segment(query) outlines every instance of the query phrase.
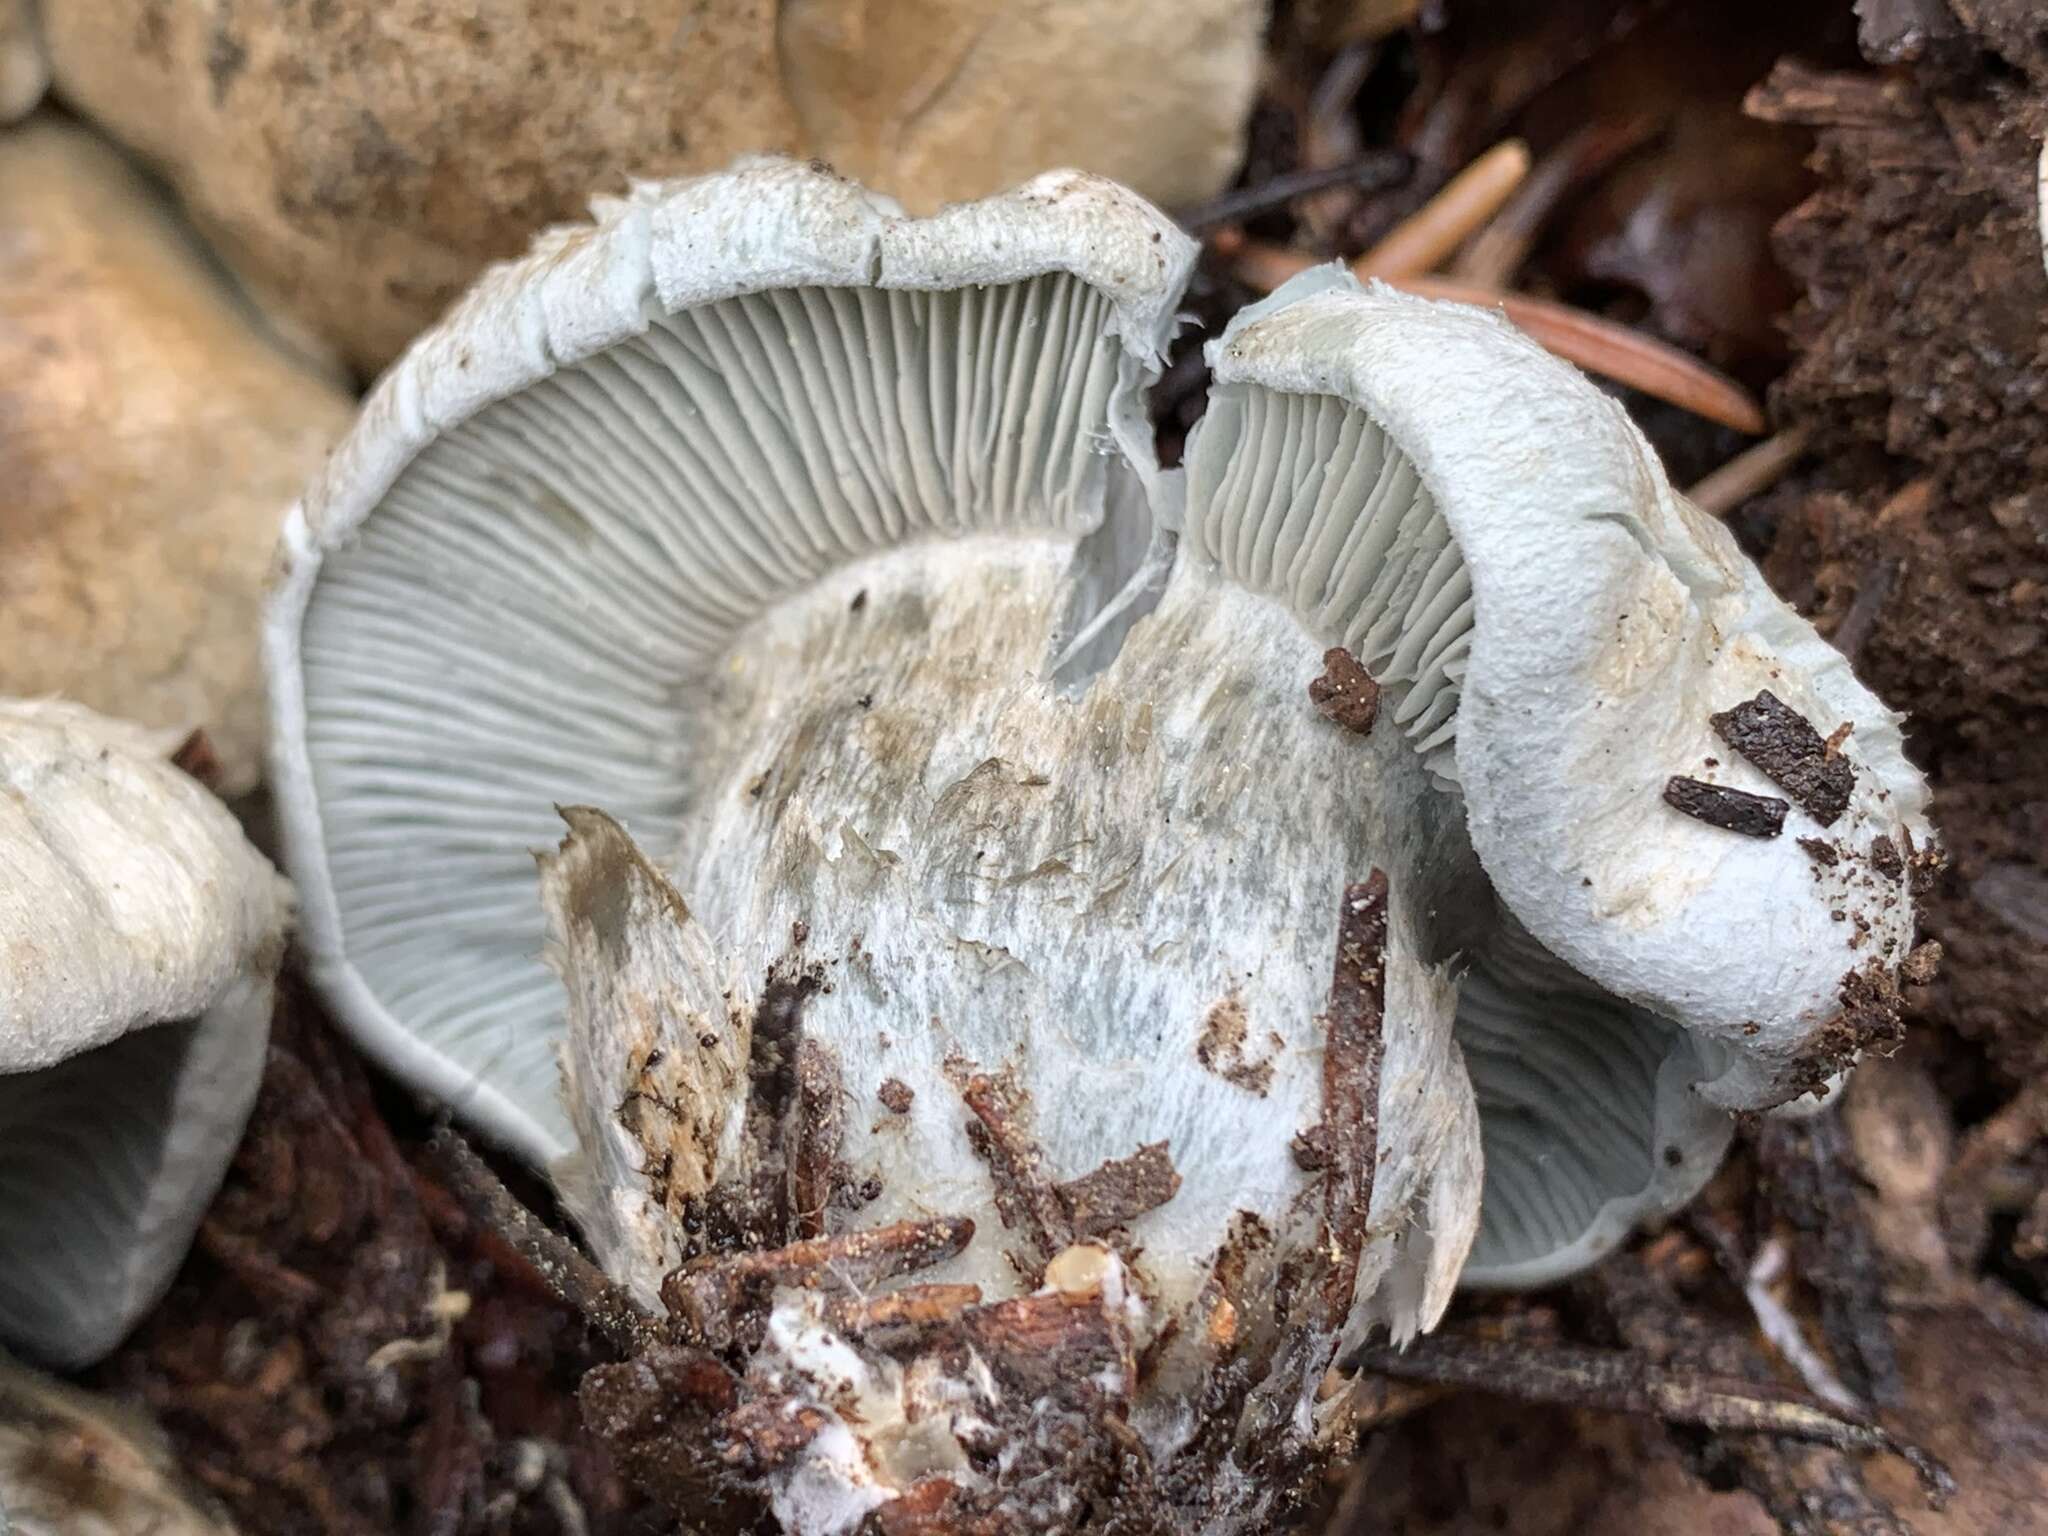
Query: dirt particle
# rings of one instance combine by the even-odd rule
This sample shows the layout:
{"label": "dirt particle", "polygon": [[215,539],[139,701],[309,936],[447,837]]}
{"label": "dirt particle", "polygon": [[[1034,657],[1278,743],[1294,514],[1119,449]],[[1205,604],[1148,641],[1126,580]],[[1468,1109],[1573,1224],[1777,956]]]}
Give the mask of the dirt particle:
{"label": "dirt particle", "polygon": [[892,1113],[900,1115],[905,1114],[910,1110],[915,1098],[914,1090],[900,1079],[892,1077],[884,1080],[878,1090],[877,1096],[881,1103]]}
{"label": "dirt particle", "polygon": [[1835,867],[1839,862],[1839,854],[1835,846],[1818,837],[1802,837],[1797,839],[1798,844],[1816,864],[1825,867]]}
{"label": "dirt particle", "polygon": [[1324,653],[1325,672],[1307,684],[1309,697],[1319,714],[1359,736],[1368,734],[1376,721],[1381,689],[1361,662],[1346,649],[1334,646]]}
{"label": "dirt particle", "polygon": [[1880,834],[1874,839],[1869,854],[1869,862],[1878,872],[1894,882],[1900,881],[1905,875],[1905,862],[1893,840],[1888,836]]}
{"label": "dirt particle", "polygon": [[1269,1035],[1269,1054],[1256,1060],[1250,1059],[1246,1050],[1249,1027],[1248,1013],[1241,997],[1233,992],[1208,1010],[1196,1047],[1197,1060],[1211,1073],[1261,1098],[1269,1092],[1274,1069],[1272,1054],[1282,1043],[1277,1035]]}
{"label": "dirt particle", "polygon": [[1933,982],[1943,957],[1943,946],[1937,941],[1930,940],[1920,944],[1911,950],[1900,966],[1900,979],[1914,986],[1924,986]]}

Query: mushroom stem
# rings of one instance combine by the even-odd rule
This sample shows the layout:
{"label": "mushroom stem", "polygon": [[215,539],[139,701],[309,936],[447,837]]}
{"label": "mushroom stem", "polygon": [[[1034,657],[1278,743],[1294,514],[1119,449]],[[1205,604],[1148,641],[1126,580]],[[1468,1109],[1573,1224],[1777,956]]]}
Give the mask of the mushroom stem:
{"label": "mushroom stem", "polygon": [[[1148,1294],[1166,1317],[1193,1300],[1239,1211],[1283,1231],[1322,1209],[1288,1141],[1335,1113],[1334,1146],[1372,1135],[1380,1082],[1361,1056],[1326,1108],[1324,1068],[1372,1051],[1365,1013],[1347,1003],[1328,1022],[1331,928],[1342,870],[1388,869],[1377,908],[1384,949],[1358,959],[1404,1027],[1387,1046],[1386,1080],[1408,1083],[1402,1116],[1462,1125],[1463,1084],[1447,1075],[1450,984],[1424,960],[1424,883],[1402,884],[1450,813],[1421,758],[1392,721],[1363,736],[1324,716],[1307,697],[1327,647],[1279,603],[1186,567],[1098,673],[1074,686],[1047,678],[1087,556],[1050,541],[989,539],[909,548],[830,579],[771,613],[715,669],[712,772],[689,793],[698,834],[678,851],[679,882],[708,931],[760,936],[731,957],[741,984],[759,1000],[797,976],[811,978],[793,1037],[831,1045],[843,1104],[872,1106],[887,1082],[911,1088],[904,1113],[845,1115],[841,1190],[873,1182],[846,1225],[870,1228],[939,1210],[973,1216],[979,1232],[963,1257],[929,1274],[1008,1296],[1080,1227],[1064,1195],[1104,1168],[1166,1194],[1120,1202]],[[1396,1260],[1388,1214],[1406,1209],[1433,1162],[1423,1157],[1377,1185],[1350,1159],[1329,1220],[1351,1238],[1380,1223],[1332,1297],[1337,1325]],[[1226,1058],[1204,1030],[1218,1010],[1245,1017]],[[1397,1262],[1425,1262],[1430,1238],[1410,1232]],[[1232,1305],[1268,1308],[1255,1276]],[[753,1116],[781,1112],[756,1095]]]}

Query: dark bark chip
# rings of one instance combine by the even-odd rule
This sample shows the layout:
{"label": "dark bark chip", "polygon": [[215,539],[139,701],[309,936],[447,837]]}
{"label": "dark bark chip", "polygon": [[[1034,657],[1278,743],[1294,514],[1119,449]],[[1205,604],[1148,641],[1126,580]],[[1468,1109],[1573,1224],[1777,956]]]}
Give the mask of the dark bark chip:
{"label": "dark bark chip", "polygon": [[1823,826],[1832,825],[1847,807],[1854,783],[1854,769],[1804,717],[1764,689],[1747,701],[1709,718],[1717,734]]}
{"label": "dark bark chip", "polygon": [[1751,837],[1770,838],[1780,835],[1789,807],[1788,802],[1682,776],[1670,777],[1662,795],[1667,803],[1688,816],[1719,828]]}

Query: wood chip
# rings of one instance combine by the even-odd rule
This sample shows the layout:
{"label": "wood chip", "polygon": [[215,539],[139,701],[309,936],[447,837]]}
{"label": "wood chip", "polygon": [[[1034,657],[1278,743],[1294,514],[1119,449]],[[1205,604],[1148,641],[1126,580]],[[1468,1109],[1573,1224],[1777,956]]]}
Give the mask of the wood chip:
{"label": "wood chip", "polygon": [[1109,1161],[1087,1176],[1057,1186],[1056,1192],[1067,1211],[1076,1237],[1094,1237],[1123,1225],[1172,1199],[1182,1183],[1169,1155],[1166,1141],[1144,1146],[1130,1157]]}
{"label": "wood chip", "polygon": [[1369,734],[1376,720],[1381,696],[1381,687],[1353,654],[1343,647],[1332,647],[1324,653],[1324,672],[1308,684],[1309,698],[1319,713],[1341,727],[1361,736]]}
{"label": "wood chip", "polygon": [[890,1279],[941,1263],[963,1252],[975,1232],[974,1223],[965,1217],[902,1222],[878,1229],[799,1241],[777,1249],[707,1257],[686,1264],[663,1279],[660,1295],[672,1316],[694,1339],[715,1348],[729,1347],[779,1286],[831,1292],[862,1291]]}
{"label": "wood chip", "polygon": [[1785,792],[1792,800],[1823,826],[1833,825],[1847,807],[1854,787],[1854,767],[1847,758],[1829,750],[1828,741],[1802,716],[1765,689],[1746,702],[1709,717],[1716,734]]}
{"label": "wood chip", "polygon": [[1779,836],[1790,805],[1781,799],[1759,795],[1682,776],[1672,776],[1664,788],[1663,799],[1674,808],[1691,817],[1725,830],[1760,839]]}

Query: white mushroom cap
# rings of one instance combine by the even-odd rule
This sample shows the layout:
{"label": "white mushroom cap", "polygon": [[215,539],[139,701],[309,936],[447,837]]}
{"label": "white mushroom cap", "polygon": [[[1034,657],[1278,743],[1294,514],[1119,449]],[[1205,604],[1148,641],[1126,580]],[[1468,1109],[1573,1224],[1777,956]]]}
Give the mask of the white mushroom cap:
{"label": "white mushroom cap", "polygon": [[[577,1036],[586,1153],[616,1175],[634,1156],[603,1121],[635,1060],[738,1091],[675,1011],[729,1057],[799,942],[875,979],[870,1003],[847,981],[808,1004],[859,1106],[892,1051],[920,1109],[845,1133],[900,1200],[981,1199],[988,1179],[943,1151],[959,1134],[954,1056],[999,1071],[1022,1018],[1061,1018],[1071,1038],[1021,1051],[1015,1065],[1061,1155],[1086,1164],[1170,1133],[1184,1194],[1143,1220],[1154,1284],[1162,1257],[1207,1255],[1234,1198],[1290,1200],[1302,1177],[1270,1129],[1313,1120],[1329,903],[1371,864],[1393,875],[1382,1176],[1351,1326],[1432,1321],[1472,1237],[1478,1138],[1489,1155],[1475,1278],[1522,1284],[1581,1265],[1698,1189],[1728,1138],[1727,1110],[1776,1103],[1842,1063],[1845,979],[1904,958],[1912,902],[1867,856],[1875,835],[1925,837],[1921,792],[1888,714],[1708,523],[1677,498],[1619,407],[1494,317],[1309,274],[1241,316],[1211,354],[1218,385],[1182,478],[1155,469],[1141,406],[1191,258],[1185,240],[1128,193],[1071,175],[915,222],[823,171],[773,162],[635,194],[493,274],[393,371],[286,529],[286,578],[271,624],[277,782],[317,974],[344,1018],[389,1066],[540,1162],[575,1145],[554,1089],[563,1012],[524,855],[555,838],[555,803],[611,811],[676,880],[673,906],[645,860],[605,860],[634,912],[682,914],[676,934],[579,927],[550,877],[573,1003],[621,1048]],[[1708,720],[1766,688],[1825,736],[1846,723],[1856,782],[1843,817],[1765,841],[1687,819],[1661,795],[1673,775],[1771,792]],[[1386,718],[1362,745],[1310,715],[1300,693],[1325,645],[1349,647],[1387,688]],[[675,1206],[644,1186],[596,1219],[643,1291],[679,1253]],[[1243,1061],[1204,1077],[1169,1042],[1245,983],[1258,994]],[[656,1032],[629,1030],[628,972],[672,975]],[[686,1147],[716,1166],[734,1105],[698,1105]],[[964,955],[980,956],[990,1012],[962,1009]],[[1160,1019],[1149,1081],[1119,1032]],[[1824,869],[1797,842],[1810,831],[1853,854]],[[962,1272],[997,1283],[983,1247]],[[1065,948],[1052,913],[1081,913]]]}
{"label": "white mushroom cap", "polygon": [[165,737],[64,703],[0,701],[0,1035],[0,1336],[42,1360],[76,1366],[106,1353],[168,1285],[239,1138],[260,1078],[275,974],[282,957],[290,891],[212,794],[168,762]]}
{"label": "white mushroom cap", "polygon": [[[528,850],[553,841],[556,803],[598,804],[657,841],[680,821],[690,720],[674,689],[773,600],[864,554],[971,524],[1025,517],[1040,476],[1077,533],[1097,521],[1112,472],[1152,473],[1137,377],[1162,349],[1193,253],[1163,217],[1109,182],[1065,173],[915,221],[826,170],[769,161],[599,205],[595,226],[551,233],[522,261],[495,269],[377,385],[351,434],[286,522],[283,577],[266,633],[274,712],[274,776],[313,972],[371,1054],[531,1159],[549,1162],[573,1146],[557,1091],[560,987],[543,963]],[[694,548],[657,511],[704,502],[709,540]],[[931,435],[905,436],[916,402],[930,415]],[[1005,343],[976,355],[973,324]]]}
{"label": "white mushroom cap", "polygon": [[[1727,1139],[1726,1120],[1701,1108],[1763,1109],[1816,1086],[1850,1058],[1836,1032],[1856,976],[1902,962],[1913,939],[1913,903],[1898,872],[1870,854],[1878,837],[1907,852],[1928,838],[1924,783],[1903,756],[1898,718],[1856,681],[1847,662],[1769,591],[1723,527],[1677,496],[1622,407],[1489,311],[1424,301],[1326,269],[1305,274],[1239,315],[1210,351],[1217,389],[1190,449],[1190,542],[1230,567],[1222,532],[1266,518],[1281,525],[1254,577],[1309,609],[1403,697],[1394,712],[1463,798],[1472,845],[1509,923],[1500,942],[1476,945],[1460,1021],[1488,1132],[1490,1214],[1469,1275],[1524,1283],[1570,1271],[1617,1243],[1633,1217],[1670,1209],[1704,1182]],[[1660,793],[1671,776],[1691,776],[1772,797],[1781,791],[1719,736],[1711,718],[1767,690],[1827,738],[1845,726],[1855,783],[1844,810],[1824,824],[1794,804],[1781,837],[1745,837],[1676,812]],[[1345,508],[1413,497],[1400,527],[1416,529],[1431,569],[1383,601],[1352,602],[1342,555],[1318,538]],[[1338,464],[1358,477],[1362,454],[1295,456],[1312,431],[1378,434],[1388,475],[1413,467],[1392,490],[1330,487]],[[1283,467],[1248,511],[1232,506],[1230,466],[1262,455]],[[1632,1051],[1590,1050],[1590,1037],[1634,1018]],[[1600,1122],[1619,1119],[1617,1143],[1602,1175]],[[1823,840],[1834,857],[1822,864],[1800,839]],[[1509,1211],[1527,1232],[1507,1240]]]}

